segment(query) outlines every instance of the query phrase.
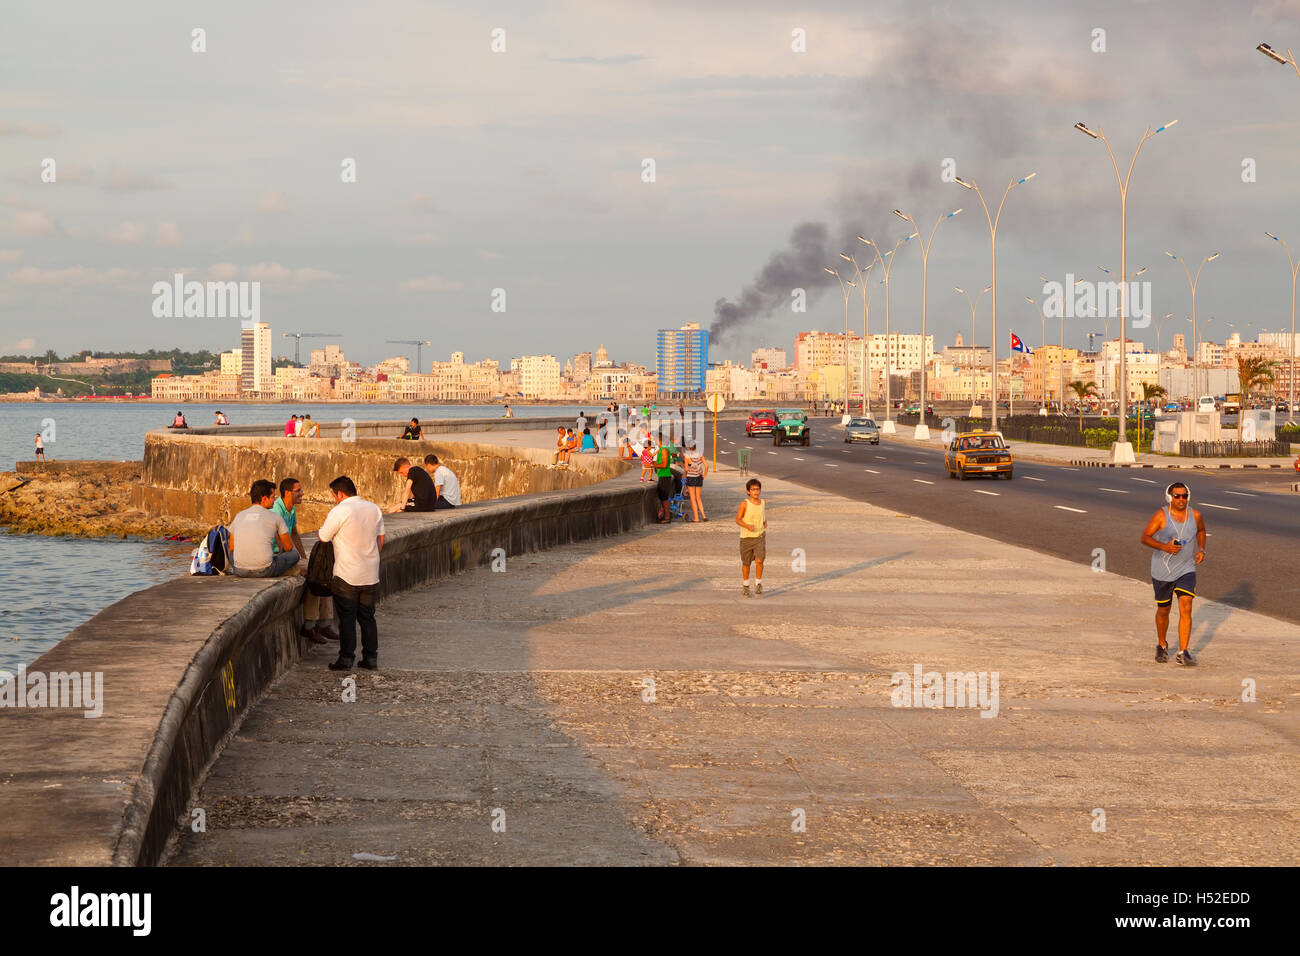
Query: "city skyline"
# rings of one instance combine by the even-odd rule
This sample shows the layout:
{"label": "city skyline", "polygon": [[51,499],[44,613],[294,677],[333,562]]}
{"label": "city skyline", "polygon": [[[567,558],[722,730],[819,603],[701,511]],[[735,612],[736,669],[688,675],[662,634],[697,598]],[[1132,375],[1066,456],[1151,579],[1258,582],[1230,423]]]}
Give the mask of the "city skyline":
{"label": "city skyline", "polygon": [[[10,74],[0,101],[0,352],[210,343],[209,319],[156,319],[149,288],[179,272],[198,280],[262,282],[262,317],[280,329],[336,328],[351,353],[378,362],[389,338],[456,339],[468,356],[487,356],[504,336],[527,352],[545,352],[593,328],[612,351],[651,365],[654,329],[714,324],[718,302],[740,303],[755,289],[755,317],[710,342],[716,359],[736,358],[804,329],[842,326],[840,302],[820,269],[861,250],[856,232],[890,245],[910,229],[890,214],[901,207],[925,220],[964,203],[968,213],[945,227],[929,264],[928,330],[943,342],[970,325],[967,309],[944,290],[988,282],[988,236],[945,170],[992,189],[1032,171],[1039,175],[1010,199],[999,238],[999,325],[1038,341],[1024,296],[1041,297],[1042,281],[1119,268],[1118,208],[1105,151],[1071,129],[1079,120],[1104,130],[1125,154],[1148,126],[1181,121],[1144,149],[1129,206],[1129,268],[1149,267],[1154,314],[1191,312],[1187,283],[1164,249],[1193,260],[1221,251],[1200,281],[1198,314],[1271,329],[1290,322],[1286,261],[1265,230],[1287,238],[1300,193],[1293,166],[1300,82],[1254,50],[1259,41],[1298,46],[1300,6],[1275,0],[1228,17],[1217,4],[1187,3],[1100,4],[1069,12],[1006,2],[934,16],[901,3],[876,3],[860,22],[846,21],[843,2],[819,2],[797,16],[762,3],[702,10],[673,2],[608,9],[582,3],[543,12],[511,3],[484,14],[465,5],[394,3],[385,28],[357,21],[350,7],[321,5],[312,19],[240,2],[180,24],[159,4],[105,14],[90,4],[16,10],[0,47]],[[905,243],[891,285],[893,327],[919,331],[920,256]],[[1094,324],[1066,323],[1067,345],[1078,345]],[[806,289],[807,313],[790,310],[793,289]],[[977,313],[977,337],[988,338],[988,302]],[[158,65],[173,79],[165,87],[148,81]],[[193,52],[192,29],[204,28],[204,52]],[[46,159],[56,161],[56,181],[41,181]],[[491,51],[495,29],[505,29],[503,52]],[[1131,334],[1154,345],[1152,329]]]}

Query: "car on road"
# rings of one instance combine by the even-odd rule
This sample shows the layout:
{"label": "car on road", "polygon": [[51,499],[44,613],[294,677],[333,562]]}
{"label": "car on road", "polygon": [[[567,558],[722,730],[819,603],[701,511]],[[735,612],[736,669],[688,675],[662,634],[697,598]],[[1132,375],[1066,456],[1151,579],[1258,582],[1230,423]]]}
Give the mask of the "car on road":
{"label": "car on road", "polygon": [[[907,406],[903,414],[911,415],[915,414],[919,415],[920,411],[920,405],[916,401]],[[927,403],[927,414],[934,414],[934,407],[932,403]]]}
{"label": "car on road", "polygon": [[878,427],[872,418],[853,417],[845,427],[845,443],[862,441],[878,445],[880,441],[880,435]]}
{"label": "car on road", "polygon": [[1000,434],[994,432],[978,431],[958,434],[949,444],[945,451],[944,464],[950,478],[965,479],[972,476],[1004,476],[1008,479],[1013,478],[1013,455]]}
{"label": "car on road", "polygon": [[1197,410],[1198,413],[1206,413],[1213,412],[1217,410],[1215,399],[1211,396],[1201,396],[1198,401]]}
{"label": "car on road", "polygon": [[757,434],[771,434],[777,423],[776,411],[771,410],[754,410],[750,415],[745,426],[746,437],[751,437]]}
{"label": "car on road", "polygon": [[1170,402],[1165,405],[1163,410],[1166,412],[1177,412],[1181,410],[1180,404],[1176,402]]}
{"label": "car on road", "polygon": [[774,446],[784,445],[788,442],[795,442],[806,446],[810,445],[810,427],[808,426],[806,413],[796,409],[785,409],[776,412],[776,424],[772,431]]}

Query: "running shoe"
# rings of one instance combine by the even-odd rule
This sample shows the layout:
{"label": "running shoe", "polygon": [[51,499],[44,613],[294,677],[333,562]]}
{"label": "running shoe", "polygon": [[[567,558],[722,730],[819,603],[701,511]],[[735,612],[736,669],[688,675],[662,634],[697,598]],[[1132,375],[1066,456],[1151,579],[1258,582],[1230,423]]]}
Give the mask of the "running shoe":
{"label": "running shoe", "polygon": [[1196,666],[1196,662],[1189,650],[1180,650],[1175,657],[1176,662],[1185,666]]}
{"label": "running shoe", "polygon": [[747,584],[742,586],[742,592],[744,597],[749,598],[751,594],[749,586]]}
{"label": "running shoe", "polygon": [[1164,663],[1168,661],[1167,648],[1163,645],[1158,645],[1156,650],[1155,659],[1156,663]]}
{"label": "running shoe", "polygon": [[756,584],[756,595],[762,595],[763,591],[763,587],[760,581],[759,583]]}

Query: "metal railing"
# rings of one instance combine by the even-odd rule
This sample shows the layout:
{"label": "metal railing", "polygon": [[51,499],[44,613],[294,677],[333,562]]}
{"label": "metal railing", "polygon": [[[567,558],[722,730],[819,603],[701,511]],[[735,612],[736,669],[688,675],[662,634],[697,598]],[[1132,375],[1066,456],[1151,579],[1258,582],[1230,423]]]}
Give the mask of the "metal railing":
{"label": "metal railing", "polygon": [[1183,441],[1179,442],[1179,454],[1185,457],[1210,458],[1251,457],[1288,457],[1290,453],[1290,444],[1279,440],[1251,442],[1223,441]]}

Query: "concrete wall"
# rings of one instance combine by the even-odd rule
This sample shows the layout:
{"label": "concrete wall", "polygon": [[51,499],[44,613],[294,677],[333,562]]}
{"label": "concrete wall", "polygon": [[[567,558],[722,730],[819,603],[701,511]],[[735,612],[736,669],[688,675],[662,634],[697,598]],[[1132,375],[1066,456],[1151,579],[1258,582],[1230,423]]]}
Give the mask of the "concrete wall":
{"label": "concrete wall", "polygon": [[[185,577],[136,593],[102,611],[29,667],[29,671],[101,671],[104,675],[104,713],[100,719],[85,719],[80,711],[61,709],[0,710],[0,840],[7,864],[152,865],[160,860],[200,778],[250,704],[306,650],[299,636],[301,579],[252,580]],[[514,554],[633,529],[654,519],[654,489],[627,475],[595,487],[480,503],[444,513],[389,516],[381,569],[381,595],[388,595],[489,561],[494,547]]]}
{"label": "concrete wall", "polygon": [[586,487],[624,473],[630,465],[613,458],[575,455],[568,469],[550,468],[550,451],[478,443],[431,441],[410,442],[394,438],[358,438],[354,441],[251,436],[223,428],[219,433],[200,435],[159,430],[146,434],[142,479],[132,493],[132,506],[150,514],[198,518],[207,523],[225,522],[251,504],[248,494],[252,481],[263,477],[275,482],[288,475],[300,479],[306,492],[299,510],[299,529],[304,532],[318,529],[333,502],[327,484],[344,473],[354,479],[360,495],[387,507],[399,490],[401,479],[391,468],[398,457],[410,457],[415,464],[432,452],[459,477],[463,503],[556,490]]}

